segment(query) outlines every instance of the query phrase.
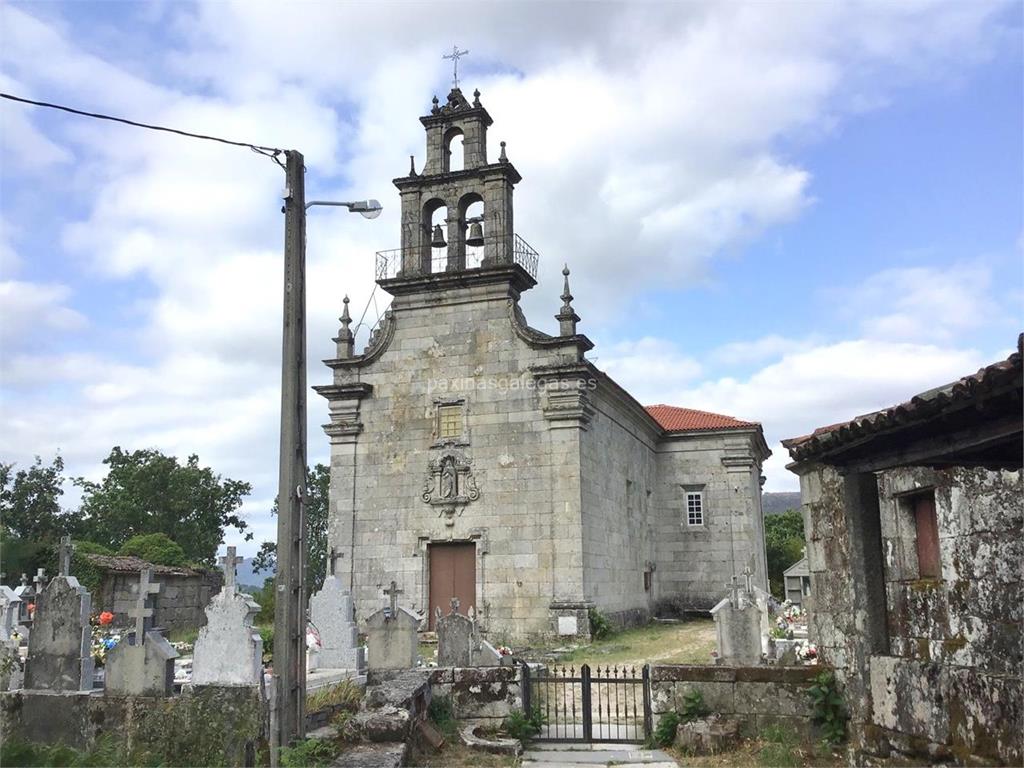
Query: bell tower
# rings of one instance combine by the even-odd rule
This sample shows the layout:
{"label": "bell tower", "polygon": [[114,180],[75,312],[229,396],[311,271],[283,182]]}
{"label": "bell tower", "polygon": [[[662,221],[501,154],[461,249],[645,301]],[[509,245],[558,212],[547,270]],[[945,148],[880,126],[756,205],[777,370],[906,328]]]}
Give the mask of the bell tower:
{"label": "bell tower", "polygon": [[[458,87],[453,87],[443,105],[435,95],[430,113],[420,118],[426,133],[426,159],[421,173],[415,170],[415,158],[411,158],[409,175],[393,180],[401,195],[401,247],[398,253],[378,254],[378,280],[422,278],[438,273],[465,273],[497,267],[521,266],[533,279],[536,271],[536,253],[513,233],[513,188],[522,178],[506,157],[504,141],[497,162],[489,163],[487,155],[487,131],[493,120],[481,103],[479,90],[470,103]],[[462,144],[462,162],[460,168],[453,149],[460,140]],[[439,211],[444,213],[436,223]]]}

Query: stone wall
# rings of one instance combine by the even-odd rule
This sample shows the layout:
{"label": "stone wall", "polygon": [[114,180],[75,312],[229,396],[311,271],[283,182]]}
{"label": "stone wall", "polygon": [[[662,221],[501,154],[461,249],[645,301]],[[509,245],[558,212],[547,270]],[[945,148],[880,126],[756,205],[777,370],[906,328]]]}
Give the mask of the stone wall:
{"label": "stone wall", "polygon": [[519,665],[484,668],[436,668],[431,675],[432,697],[449,697],[453,705],[455,716],[460,719],[504,719],[514,710],[522,709],[522,679]]}
{"label": "stone wall", "polygon": [[[885,603],[882,636],[869,630],[872,605],[863,603],[857,593],[869,593],[871,573],[859,566],[853,545],[866,537],[849,534],[859,523],[842,476],[829,467],[805,468],[801,478],[811,580],[810,629],[823,660],[836,666],[846,683],[855,753],[885,756],[894,753],[941,761],[1019,764],[1023,756],[1021,726],[1024,716],[1022,605],[1024,601],[1020,565],[1024,558],[1024,500],[1021,473],[959,468],[937,471],[925,468],[890,470],[878,474],[879,559],[882,564],[880,599]],[[923,580],[917,570],[916,533],[908,495],[925,490],[934,491],[942,577]]]}
{"label": "stone wall", "polygon": [[0,693],[0,730],[5,737],[43,744],[62,744],[79,749],[91,749],[103,736],[112,738],[116,746],[138,753],[147,752],[163,765],[253,765],[252,756],[265,744],[266,714],[258,690],[249,688],[197,687],[191,694],[169,698],[159,698],[99,695],[84,693],[53,694],[27,691]]}
{"label": "stone wall", "polygon": [[[152,581],[160,584],[162,589],[151,598],[154,611],[154,625],[171,632],[185,630],[198,629],[206,624],[205,608],[213,596],[221,590],[224,575],[218,571],[201,571],[191,575],[153,573]],[[131,622],[126,613],[136,605],[139,574],[107,571],[93,597],[94,610],[106,610],[115,613],[115,625],[127,625]]]}
{"label": "stone wall", "polygon": [[712,713],[739,720],[741,736],[753,738],[769,726],[784,726],[807,738],[813,738],[812,711],[807,691],[812,677],[823,671],[817,667],[751,666],[747,667],[673,665],[655,665],[651,671],[651,694],[655,728],[660,717],[670,711],[681,711],[686,693],[695,690],[700,691],[705,704]]}
{"label": "stone wall", "polygon": [[[738,575],[752,557],[755,584],[768,590],[760,489],[760,464],[754,459],[756,432],[720,431],[666,437],[659,446],[657,457],[657,479],[653,499],[657,570],[655,580],[658,599],[682,596],[686,607],[708,609],[720,600],[732,575]],[[687,521],[685,492],[689,489],[702,489],[704,494],[704,526],[690,526]]]}

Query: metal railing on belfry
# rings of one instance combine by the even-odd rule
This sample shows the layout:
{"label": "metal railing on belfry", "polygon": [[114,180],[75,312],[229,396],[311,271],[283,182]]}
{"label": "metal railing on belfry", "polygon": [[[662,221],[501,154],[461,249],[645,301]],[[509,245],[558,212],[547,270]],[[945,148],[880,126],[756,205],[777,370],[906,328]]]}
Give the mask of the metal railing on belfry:
{"label": "metal railing on belfry", "polygon": [[[410,265],[421,265],[422,251],[418,248],[399,248],[376,252],[375,276],[377,280],[386,280],[406,276],[413,276],[413,273],[405,274]],[[467,246],[465,250],[464,264],[455,264],[454,259],[450,262],[447,247],[432,248],[430,252],[430,274],[477,269],[482,267],[488,243],[496,241],[486,237],[483,245]],[[524,269],[532,278],[536,279],[539,262],[539,254],[522,238],[517,234],[513,236],[511,261]]]}

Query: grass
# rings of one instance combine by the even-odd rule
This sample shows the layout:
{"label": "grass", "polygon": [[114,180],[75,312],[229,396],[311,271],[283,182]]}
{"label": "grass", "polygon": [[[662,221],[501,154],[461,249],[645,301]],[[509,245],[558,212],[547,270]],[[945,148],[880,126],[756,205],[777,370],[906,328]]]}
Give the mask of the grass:
{"label": "grass", "polygon": [[427,768],[517,768],[520,764],[520,760],[509,755],[500,755],[487,753],[466,747],[460,743],[447,743],[442,749],[434,752],[414,750],[411,765]]}
{"label": "grass", "polygon": [[558,663],[600,665],[642,665],[646,663],[677,664],[709,664],[716,644],[714,622],[709,619],[697,619],[686,622],[667,624],[657,623],[615,633],[609,637],[578,648],[559,657]]}
{"label": "grass", "polygon": [[354,712],[358,711],[363,695],[363,690],[350,680],[344,680],[336,684],[322,688],[307,696],[306,705],[307,711],[314,712],[334,706],[338,706],[347,711]]}
{"label": "grass", "polygon": [[744,740],[736,750],[714,755],[688,755],[673,747],[666,748],[679,765],[697,768],[836,768],[846,765],[843,757],[819,746],[806,744],[791,730],[780,727],[768,727],[755,739]]}

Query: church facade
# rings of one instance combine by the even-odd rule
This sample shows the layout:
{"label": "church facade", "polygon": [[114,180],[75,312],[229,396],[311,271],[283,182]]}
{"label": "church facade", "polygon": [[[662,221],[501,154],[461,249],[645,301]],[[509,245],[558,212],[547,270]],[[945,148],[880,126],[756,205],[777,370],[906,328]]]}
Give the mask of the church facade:
{"label": "church facade", "polygon": [[[566,268],[557,336],[531,328],[518,305],[521,294],[536,285],[537,254],[513,230],[513,189],[520,179],[502,144],[497,161],[488,162],[487,131],[492,121],[475,92],[472,103],[456,88],[421,119],[428,140],[425,165],[394,181],[401,197],[401,248],[377,254],[377,282],[394,300],[364,351],[356,354],[346,298],[329,385],[315,388],[329,403],[331,455],[329,544],[336,574],[348,580],[359,621],[382,606],[383,590],[393,579],[401,590],[400,604],[424,615],[424,628],[432,628],[436,612],[457,598],[463,611],[472,606],[492,640],[513,642],[544,635],[588,635],[588,609],[595,607],[621,624],[644,620],[662,600],[693,608],[709,607],[722,596],[729,578],[749,565],[759,586],[767,587],[760,490],[762,461],[770,455],[759,423],[667,405],[645,407],[585,357],[594,344],[579,331]],[[463,144],[461,169],[451,149],[458,139]]]}

